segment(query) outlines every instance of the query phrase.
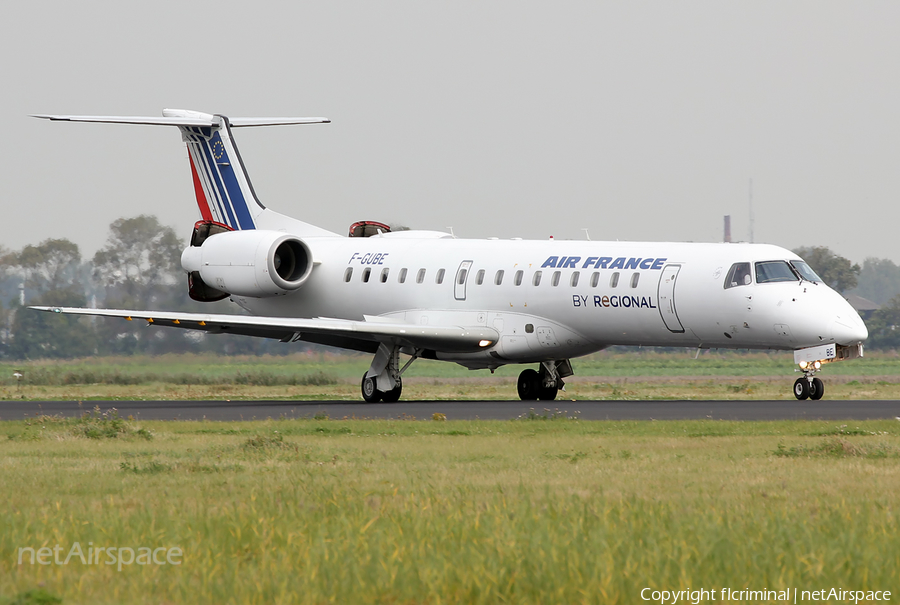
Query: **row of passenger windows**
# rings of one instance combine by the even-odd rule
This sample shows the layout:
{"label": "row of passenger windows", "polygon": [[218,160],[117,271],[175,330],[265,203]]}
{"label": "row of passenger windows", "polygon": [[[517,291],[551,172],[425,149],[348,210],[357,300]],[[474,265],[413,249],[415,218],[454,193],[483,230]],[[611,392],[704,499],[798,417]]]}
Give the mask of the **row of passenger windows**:
{"label": "row of passenger windows", "polygon": [[[553,271],[549,277],[550,285],[556,287],[560,285],[561,277],[561,271]],[[520,286],[524,283],[524,270],[517,270],[513,276],[513,285]],[[496,286],[502,285],[505,275],[505,270],[500,269],[493,275],[493,282]],[[580,280],[580,271],[574,271],[568,279],[570,287],[578,287]],[[365,267],[361,274],[361,282],[368,283],[372,278],[372,267]],[[484,285],[486,272],[483,268],[475,273],[475,285]],[[620,279],[620,272],[615,272],[610,275],[609,285],[612,289],[618,287]],[[533,273],[531,281],[532,285],[539,286],[543,280],[543,272],[539,270]],[[442,268],[437,271],[434,280],[436,284],[443,284],[447,272]],[[589,281],[591,287],[598,287],[600,280],[600,272],[592,272]],[[383,268],[377,280],[383,283],[387,283],[390,275],[390,268]],[[397,283],[406,283],[408,275],[408,268],[401,268],[398,274]],[[465,268],[458,272],[457,283],[463,286],[468,276],[468,272]],[[415,282],[419,284],[424,283],[426,276],[426,269],[422,268],[416,273]],[[631,275],[630,284],[631,288],[637,288],[640,280],[640,273],[636,272]],[[345,270],[344,281],[349,283],[353,278],[354,267],[349,267]]]}

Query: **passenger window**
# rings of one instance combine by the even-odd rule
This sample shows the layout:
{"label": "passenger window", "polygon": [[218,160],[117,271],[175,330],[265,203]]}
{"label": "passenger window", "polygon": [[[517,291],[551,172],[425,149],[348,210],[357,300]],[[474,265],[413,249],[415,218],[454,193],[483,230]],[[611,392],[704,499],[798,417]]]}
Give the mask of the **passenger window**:
{"label": "passenger window", "polygon": [[591,287],[595,288],[597,287],[599,283],[599,279],[600,275],[599,272],[594,272],[593,274],[592,272],[590,283]]}
{"label": "passenger window", "polygon": [[551,285],[554,287],[558,286],[559,284],[561,272],[559,271],[554,271],[551,278]]}
{"label": "passenger window", "polygon": [[442,284],[444,278],[445,272],[443,268],[438,270],[436,277],[436,284]]}
{"label": "passenger window", "polygon": [[575,271],[572,275],[570,281],[571,288],[572,287],[577,287],[579,281],[580,273],[579,271]]}
{"label": "passenger window", "polygon": [[345,271],[344,277],[344,281],[348,282],[350,281],[352,277],[353,269],[352,267],[348,267]]}
{"label": "passenger window", "polygon": [[467,270],[465,269],[461,269],[458,274],[457,282],[460,286],[461,285],[465,284],[467,275]]}
{"label": "passenger window", "polygon": [[482,269],[477,272],[476,277],[476,284],[478,285],[482,285],[484,280],[485,273],[485,269]]}
{"label": "passenger window", "polygon": [[637,288],[638,286],[639,281],[640,277],[640,273],[634,273],[631,280],[631,288]]}
{"label": "passenger window", "polygon": [[787,261],[766,261],[766,262],[756,262],[756,280],[758,284],[779,282],[798,281],[798,277],[793,271]]}
{"label": "passenger window", "polygon": [[735,263],[730,269],[726,279],[724,287],[727,289],[734,287],[748,285],[752,282],[750,263]]}
{"label": "passenger window", "polygon": [[519,270],[515,273],[514,280],[514,284],[519,287],[522,283],[523,279],[523,273],[525,273],[521,270]]}
{"label": "passenger window", "polygon": [[619,272],[615,272],[611,275],[610,282],[610,287],[612,288],[616,288],[618,284],[619,278]]}
{"label": "passenger window", "polygon": [[362,279],[363,283],[368,283],[370,276],[371,272],[371,268],[367,267],[363,270]]}
{"label": "passenger window", "polygon": [[398,278],[398,282],[402,284],[405,283],[407,275],[407,268],[402,268],[400,271]]}
{"label": "passenger window", "polygon": [[426,273],[426,269],[422,268],[418,272],[416,280],[416,283],[420,284],[424,282],[425,277]]}
{"label": "passenger window", "polygon": [[542,276],[542,272],[537,270],[534,274],[533,279],[533,285],[535,286],[539,286],[541,281]]}
{"label": "passenger window", "polygon": [[381,277],[381,281],[382,283],[386,283],[388,279],[389,274],[389,270],[390,269],[386,268],[382,270]]}
{"label": "passenger window", "polygon": [[495,285],[501,286],[504,275],[504,271],[502,270],[498,270],[495,276],[495,280],[494,281]]}

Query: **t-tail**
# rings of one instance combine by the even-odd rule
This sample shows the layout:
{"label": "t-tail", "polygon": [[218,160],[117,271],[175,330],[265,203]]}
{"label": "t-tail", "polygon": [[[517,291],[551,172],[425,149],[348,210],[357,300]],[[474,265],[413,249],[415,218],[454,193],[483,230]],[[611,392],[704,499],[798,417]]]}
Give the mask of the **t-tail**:
{"label": "t-tail", "polygon": [[326,123],[331,122],[326,118],[233,118],[187,110],[164,109],[162,117],[45,115],[34,116],[51,120],[68,121],[178,126],[187,147],[197,205],[203,222],[219,224],[230,230],[270,229],[290,232],[302,236],[334,236],[332,232],[269,210],[258,200],[232,135],[232,129],[240,127]]}

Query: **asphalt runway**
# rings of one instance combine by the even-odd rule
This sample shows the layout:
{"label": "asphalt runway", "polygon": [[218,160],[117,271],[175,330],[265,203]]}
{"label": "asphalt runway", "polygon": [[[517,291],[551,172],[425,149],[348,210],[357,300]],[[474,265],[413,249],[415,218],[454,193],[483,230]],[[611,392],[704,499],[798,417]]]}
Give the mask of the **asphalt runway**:
{"label": "asphalt runway", "polygon": [[88,401],[81,404],[75,401],[0,401],[0,420],[18,420],[40,414],[73,416],[98,406],[103,412],[115,407],[121,416],[150,420],[198,420],[233,421],[287,418],[310,418],[323,413],[334,420],[348,417],[390,419],[403,418],[430,419],[435,412],[444,413],[448,419],[482,419],[511,420],[533,412],[540,415],[558,412],[588,420],[659,420],[682,419],[763,420],[816,419],[831,420],[900,419],[900,400],[749,401],[745,400],[719,401],[587,401],[556,400],[552,402],[493,401],[403,401],[391,404],[368,404],[361,402],[293,401]]}

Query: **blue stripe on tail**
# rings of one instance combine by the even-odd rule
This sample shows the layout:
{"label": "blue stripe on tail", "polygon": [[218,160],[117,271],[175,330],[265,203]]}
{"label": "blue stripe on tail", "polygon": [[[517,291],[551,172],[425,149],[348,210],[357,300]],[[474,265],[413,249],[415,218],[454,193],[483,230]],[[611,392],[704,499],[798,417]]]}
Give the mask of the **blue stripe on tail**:
{"label": "blue stripe on tail", "polygon": [[229,158],[224,145],[220,138],[219,132],[215,132],[210,141],[210,145],[219,171],[232,206],[236,215],[241,229],[254,229],[255,225],[234,170],[231,159]]}

